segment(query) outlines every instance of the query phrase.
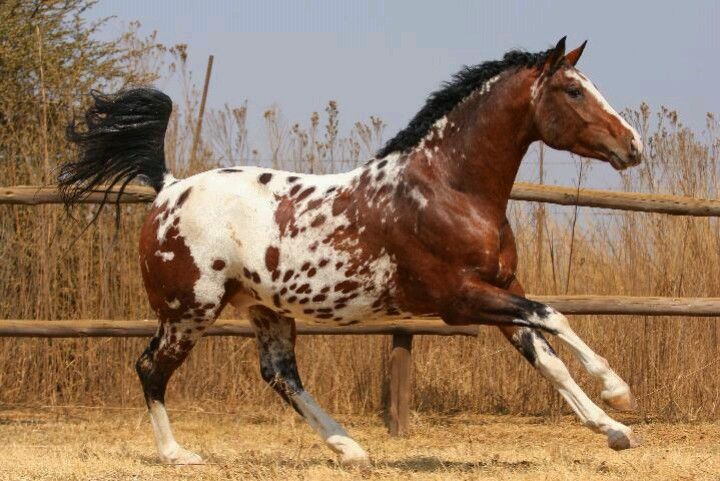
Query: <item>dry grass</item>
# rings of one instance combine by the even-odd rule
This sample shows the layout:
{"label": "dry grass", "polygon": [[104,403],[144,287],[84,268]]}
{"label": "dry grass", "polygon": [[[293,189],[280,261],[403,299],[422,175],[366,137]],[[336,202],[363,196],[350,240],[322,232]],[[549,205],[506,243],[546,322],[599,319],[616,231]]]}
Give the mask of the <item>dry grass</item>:
{"label": "dry grass", "polygon": [[[87,26],[74,27],[73,14],[87,1],[45,1],[37,14],[41,30],[28,29],[24,8],[0,3],[13,42],[0,42],[0,55],[4,63],[0,101],[0,185],[50,183],[57,162],[72,155],[62,131],[72,112],[79,112],[92,85],[112,89],[129,82],[151,81],[165,64],[188,87],[186,96],[178,100],[167,137],[168,164],[178,177],[225,163],[256,163],[306,171],[346,170],[367,157],[381,141],[384,125],[377,117],[348,129],[340,122],[337,103],[329,103],[323,114],[312,113],[307,124],[287,124],[277,106],[264,111],[268,145],[250,146],[246,130],[247,105],[210,112],[196,164],[187,165],[198,96],[186,70],[185,49],[161,49],[152,39],[138,40],[131,32],[121,43],[93,44]],[[541,294],[586,293],[673,296],[720,296],[720,225],[717,220],[594,211],[576,224],[573,208],[560,208],[543,216],[540,207],[514,204],[509,215],[519,244],[520,278],[530,292]],[[98,224],[81,233],[96,207],[82,206],[75,211],[78,222],[69,221],[61,207],[0,206],[0,318],[27,319],[149,318],[152,314],[145,299],[136,259],[139,227],[148,206],[123,206],[121,228],[116,237],[113,212],[101,214]],[[669,420],[720,420],[720,323],[713,319],[588,317],[570,319],[577,331],[625,377],[639,396],[642,418]],[[414,408],[422,412],[558,414],[567,411],[557,394],[489,327],[476,339],[421,338],[416,341]],[[0,403],[129,405],[141,403],[141,393],[132,366],[147,341],[114,339],[74,340],[0,339]],[[675,112],[664,110],[656,116],[643,107],[629,115],[648,141],[646,163],[623,175],[625,190],[717,197],[720,144],[716,120],[709,116],[706,132],[692,132],[680,123]],[[332,413],[377,413],[382,409],[389,340],[376,338],[301,338],[298,349],[301,372],[309,389]],[[235,339],[209,339],[202,342],[170,384],[170,407],[179,401],[223,410],[278,401],[259,379],[253,342]],[[568,364],[594,396],[598,392],[574,361]],[[544,228],[544,240],[538,243],[539,221]],[[52,9],[70,8],[69,13],[54,14]],[[73,53],[73,62],[58,61]]]}
{"label": "dry grass", "polygon": [[379,419],[351,417],[343,419],[348,428],[369,451],[373,460],[373,467],[364,472],[344,469],[336,465],[333,455],[306,425],[289,411],[243,410],[244,414],[229,416],[181,413],[174,413],[176,434],[186,446],[203,454],[208,464],[202,466],[170,467],[158,464],[146,414],[140,410],[120,413],[83,412],[75,409],[70,411],[0,411],[0,480],[117,480],[236,479],[271,480],[380,479],[437,480],[484,479],[513,480],[552,479],[556,480],[693,479],[716,479],[720,468],[720,427],[715,424],[643,424],[635,426],[646,442],[641,448],[616,453],[606,447],[604,439],[566,418],[551,422],[536,418],[497,416],[417,417],[412,437],[402,439],[389,438]]}

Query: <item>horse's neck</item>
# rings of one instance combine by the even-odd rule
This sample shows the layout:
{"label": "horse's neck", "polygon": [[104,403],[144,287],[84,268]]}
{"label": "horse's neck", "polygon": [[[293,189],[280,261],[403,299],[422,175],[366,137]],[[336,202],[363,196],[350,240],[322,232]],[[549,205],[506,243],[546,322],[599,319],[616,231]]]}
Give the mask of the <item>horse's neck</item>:
{"label": "horse's neck", "polygon": [[419,158],[424,160],[446,187],[472,195],[504,212],[516,176],[522,159],[536,135],[531,117],[529,93],[530,79],[520,73],[500,79],[488,91],[472,97],[457,107],[438,123],[416,149]]}

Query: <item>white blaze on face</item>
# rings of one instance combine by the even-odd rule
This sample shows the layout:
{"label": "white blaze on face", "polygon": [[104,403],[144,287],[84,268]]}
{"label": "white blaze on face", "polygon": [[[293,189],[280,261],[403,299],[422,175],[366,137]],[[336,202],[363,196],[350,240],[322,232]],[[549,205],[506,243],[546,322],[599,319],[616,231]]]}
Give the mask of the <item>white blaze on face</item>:
{"label": "white blaze on face", "polygon": [[602,108],[610,115],[618,119],[621,124],[628,130],[630,131],[633,137],[633,142],[638,152],[642,153],[643,146],[641,138],[639,134],[623,117],[618,114],[597,89],[592,82],[579,71],[576,69],[568,69],[565,73],[566,77],[577,81],[588,94],[596,99]]}

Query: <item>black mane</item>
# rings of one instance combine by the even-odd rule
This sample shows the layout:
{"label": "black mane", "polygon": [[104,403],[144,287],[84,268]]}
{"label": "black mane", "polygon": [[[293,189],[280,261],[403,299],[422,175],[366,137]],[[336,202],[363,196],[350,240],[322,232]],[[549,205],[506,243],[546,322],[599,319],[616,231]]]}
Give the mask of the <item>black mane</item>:
{"label": "black mane", "polygon": [[403,152],[417,145],[426,135],[435,122],[451,111],[455,106],[490,79],[503,72],[512,68],[541,66],[552,49],[536,53],[514,50],[505,54],[502,60],[489,61],[473,66],[466,66],[452,77],[450,81],[443,83],[440,89],[430,94],[423,108],[418,112],[405,129],[401,130],[397,135],[386,143],[384,147],[377,152],[377,158],[382,158],[393,152]]}

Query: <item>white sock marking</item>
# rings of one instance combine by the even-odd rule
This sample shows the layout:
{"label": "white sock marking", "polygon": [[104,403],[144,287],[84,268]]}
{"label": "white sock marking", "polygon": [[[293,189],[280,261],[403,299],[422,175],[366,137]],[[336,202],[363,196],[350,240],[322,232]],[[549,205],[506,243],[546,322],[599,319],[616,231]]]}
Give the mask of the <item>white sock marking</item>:
{"label": "white sock marking", "polygon": [[340,454],[343,461],[354,461],[365,460],[368,458],[367,454],[358,443],[354,441],[338,423],[324,411],[308,393],[303,391],[293,397],[294,401],[308,423],[321,437],[332,450]]}
{"label": "white sock marking", "polygon": [[609,399],[629,392],[629,388],[626,382],[621,379],[609,366],[606,360],[598,355],[573,331],[564,315],[553,309],[552,308],[550,313],[546,318],[535,317],[531,322],[536,322],[544,325],[551,329],[555,330],[560,341],[569,347],[574,356],[578,359],[589,374],[601,380],[603,384],[603,390],[602,395],[603,399]]}
{"label": "white sock marking", "polygon": [[169,419],[164,405],[158,401],[151,401],[149,408],[149,413],[157,447],[160,455],[164,458],[172,454],[180,447],[177,443],[173,435],[170,425]]}
{"label": "white sock marking", "polygon": [[158,401],[151,401],[149,408],[149,412],[157,449],[163,462],[169,463],[188,464],[196,464],[202,462],[202,458],[196,454],[182,448],[176,441],[172,432],[169,419],[164,405]]}
{"label": "white sock marking", "polygon": [[543,376],[549,380],[577,414],[583,424],[594,430],[601,432],[609,436],[615,435],[619,432],[629,437],[633,434],[630,428],[612,419],[585,394],[572,378],[564,363],[558,357],[547,352],[539,338],[534,338],[533,343],[537,357],[536,366]]}

